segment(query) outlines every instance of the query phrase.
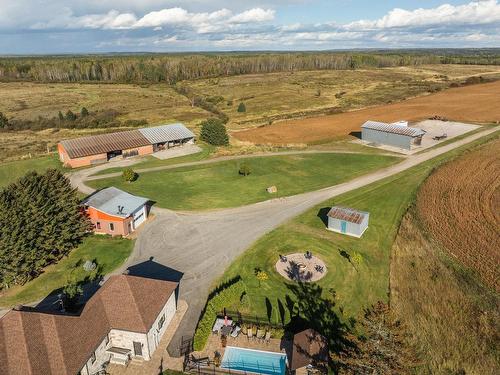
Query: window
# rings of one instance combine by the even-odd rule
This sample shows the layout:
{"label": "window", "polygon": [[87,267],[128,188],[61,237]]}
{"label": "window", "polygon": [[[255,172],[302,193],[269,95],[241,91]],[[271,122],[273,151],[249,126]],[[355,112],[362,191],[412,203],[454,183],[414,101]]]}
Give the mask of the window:
{"label": "window", "polygon": [[159,331],[162,327],[165,321],[165,314],[163,314],[163,315],[159,321],[158,324],[158,329]]}
{"label": "window", "polygon": [[114,231],[114,224],[113,223],[109,223],[109,227],[110,231]]}
{"label": "window", "polygon": [[94,351],[91,356],[91,363],[94,364],[96,360],[96,356]]}
{"label": "window", "polygon": [[101,223],[100,222],[96,222],[96,227],[97,229],[101,229]]}

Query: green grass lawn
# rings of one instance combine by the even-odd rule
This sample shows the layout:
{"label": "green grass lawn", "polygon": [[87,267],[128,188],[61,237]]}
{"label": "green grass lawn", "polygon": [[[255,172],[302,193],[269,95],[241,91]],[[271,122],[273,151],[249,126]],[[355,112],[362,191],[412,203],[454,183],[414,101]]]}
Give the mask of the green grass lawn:
{"label": "green grass lawn", "polygon": [[[419,186],[436,166],[465,150],[468,146],[463,147],[396,175],[365,187],[345,194],[321,204],[283,225],[260,239],[231,265],[217,284],[234,277],[241,276],[246,286],[248,301],[244,304],[238,303],[231,308],[266,319],[269,309],[266,298],[270,301],[272,308],[271,318],[274,323],[279,321],[279,303],[286,307],[287,296],[294,298],[288,286],[292,285],[274,270],[280,254],[311,251],[326,263],[328,270],[326,276],[317,283],[323,288],[324,297],[331,295],[328,289],[332,288],[336,293],[336,308],[340,317],[346,320],[350,317],[358,317],[364,309],[380,300],[387,301],[389,285],[390,252],[400,221],[407,209],[412,203]],[[360,239],[327,231],[323,216],[333,204],[340,204],[370,212],[369,228]],[[362,263],[355,267],[344,257],[340,254],[339,248],[352,255],[357,253],[362,255]],[[260,283],[255,276],[255,269],[260,269],[268,273],[269,279]],[[290,314],[286,308],[285,319],[289,320]],[[474,144],[483,143],[483,139]],[[494,135],[484,139],[491,139]]]}
{"label": "green grass lawn", "polygon": [[50,168],[63,169],[62,165],[59,160],[57,154],[52,154],[47,156],[4,163],[0,163],[0,189],[15,181],[29,171],[33,171],[42,172]]}
{"label": "green grass lawn", "polygon": [[[144,173],[133,183],[124,182],[120,177],[91,181],[87,184],[95,188],[115,186],[128,192],[149,198],[157,202],[157,206],[175,209],[206,209],[238,206],[266,200],[272,198],[291,195],[322,188],[340,183],[374,170],[396,163],[400,158],[378,155],[321,153],[323,154],[310,154],[247,158],[191,167],[183,167],[170,170]],[[244,161],[251,167],[251,174],[245,177],[238,174],[239,167]],[[266,188],[273,185],[277,186],[278,193],[272,195],[266,192]]]}
{"label": "green grass lawn", "polygon": [[66,283],[70,274],[74,272],[73,276],[78,280],[84,280],[86,273],[81,266],[75,268],[74,265],[80,261],[94,260],[101,269],[102,274],[106,274],[112,271],[122,264],[128,257],[133,249],[134,241],[118,237],[112,237],[100,235],[94,235],[86,238],[82,244],[71,252],[68,257],[64,258],[56,264],[47,267],[44,273],[22,286],[16,286],[0,294],[0,306],[5,307],[10,307],[19,304],[34,302],[45,297],[55,290],[63,287]]}

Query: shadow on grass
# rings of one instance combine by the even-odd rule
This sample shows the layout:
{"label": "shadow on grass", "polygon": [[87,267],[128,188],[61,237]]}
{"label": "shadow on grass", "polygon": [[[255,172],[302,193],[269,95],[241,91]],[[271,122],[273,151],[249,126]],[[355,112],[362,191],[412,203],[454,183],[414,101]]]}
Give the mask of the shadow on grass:
{"label": "shadow on grass", "polygon": [[320,218],[325,226],[326,228],[328,225],[328,217],[327,215],[331,208],[332,207],[324,207],[320,209],[317,214],[317,217]]}

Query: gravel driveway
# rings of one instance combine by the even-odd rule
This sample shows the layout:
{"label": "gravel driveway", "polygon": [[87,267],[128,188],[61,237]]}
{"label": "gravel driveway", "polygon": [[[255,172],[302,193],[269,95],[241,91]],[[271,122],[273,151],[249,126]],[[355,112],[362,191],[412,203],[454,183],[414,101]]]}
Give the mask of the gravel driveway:
{"label": "gravel driveway", "polygon": [[157,268],[153,266],[157,263],[170,268],[173,275],[181,276],[179,298],[187,301],[189,307],[181,323],[168,348],[169,353],[173,356],[179,356],[178,347],[182,337],[188,337],[193,335],[199,316],[213,283],[220,277],[231,262],[254,242],[268,232],[317,204],[349,191],[362,187],[405,170],[497,130],[490,128],[461,140],[421,154],[411,156],[398,164],[332,187],[299,195],[267,201],[242,207],[197,213],[181,213],[157,208],[153,210],[156,216],[139,234],[133,254],[123,269],[141,264],[147,265],[141,271],[155,275]]}

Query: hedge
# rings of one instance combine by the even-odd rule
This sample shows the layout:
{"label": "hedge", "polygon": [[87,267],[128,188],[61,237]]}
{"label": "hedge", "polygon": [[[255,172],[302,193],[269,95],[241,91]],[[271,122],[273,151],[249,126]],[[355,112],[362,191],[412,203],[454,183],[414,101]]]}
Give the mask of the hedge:
{"label": "hedge", "polygon": [[211,293],[201,317],[198,323],[194,337],[193,347],[195,351],[201,351],[205,346],[218,313],[224,309],[224,307],[228,307],[238,301],[245,290],[243,283],[240,278],[239,280],[218,291]]}

